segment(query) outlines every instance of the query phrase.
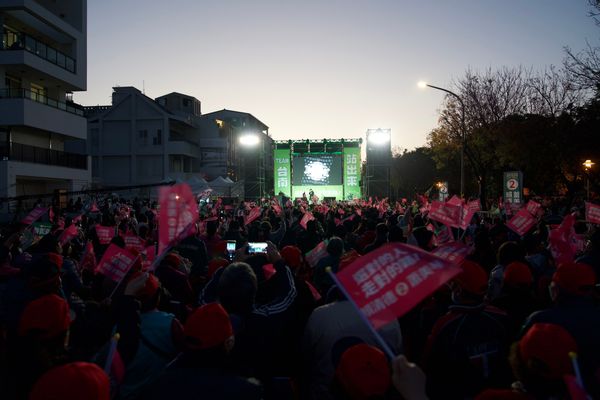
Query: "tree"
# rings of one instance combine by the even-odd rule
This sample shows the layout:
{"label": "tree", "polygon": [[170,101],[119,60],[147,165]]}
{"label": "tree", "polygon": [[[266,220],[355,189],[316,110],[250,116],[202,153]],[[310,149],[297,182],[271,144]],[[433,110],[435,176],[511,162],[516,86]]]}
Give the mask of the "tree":
{"label": "tree", "polygon": [[422,147],[411,151],[404,150],[401,154],[396,153],[392,159],[391,178],[391,182],[392,192],[396,198],[413,198],[416,193],[423,193],[434,184],[438,177],[435,162],[428,153],[428,149]]}

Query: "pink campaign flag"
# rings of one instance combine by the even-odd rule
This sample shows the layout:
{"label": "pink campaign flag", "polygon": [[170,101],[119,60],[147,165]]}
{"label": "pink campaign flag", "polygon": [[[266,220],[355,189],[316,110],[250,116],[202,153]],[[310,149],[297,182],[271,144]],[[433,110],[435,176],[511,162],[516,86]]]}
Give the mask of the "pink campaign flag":
{"label": "pink campaign flag", "polygon": [[449,261],[456,265],[460,265],[464,260],[473,250],[473,248],[460,242],[450,242],[433,250],[431,253],[439,257]]}
{"label": "pink campaign flag", "polygon": [[62,232],[59,238],[59,243],[63,246],[78,235],[78,230],[76,225],[72,223],[69,227]]}
{"label": "pink campaign flag", "polygon": [[300,222],[300,224],[306,231],[307,227],[307,223],[310,221],[315,219],[311,212],[306,211]]}
{"label": "pink campaign flag", "polygon": [[369,254],[369,257],[361,257],[338,273],[337,277],[349,295],[361,311],[369,320],[375,329],[388,323],[403,315],[436,290],[461,272],[459,267],[448,261],[415,247],[400,243],[391,243],[383,246]]}
{"label": "pink campaign flag", "polygon": [[272,206],[273,209],[277,216],[278,215],[282,215],[282,209],[280,205],[276,203],[273,203]]}
{"label": "pink campaign flag", "polygon": [[244,222],[246,226],[261,216],[263,210],[259,207],[255,207],[250,209],[249,214],[245,217]]}
{"label": "pink campaign flag", "polygon": [[109,227],[98,225],[96,225],[95,228],[99,241],[100,244],[103,245],[109,244],[112,239],[114,236],[115,228],[113,227]]}
{"label": "pink campaign flag", "polygon": [[194,196],[188,184],[177,184],[172,186],[165,186],[161,187],[159,197],[160,210],[159,221],[159,254],[174,242],[183,239],[182,236],[188,233],[189,227],[195,223],[198,218],[198,207]]}
{"label": "pink campaign flag", "polygon": [[574,215],[567,215],[556,229],[552,229],[549,233],[548,242],[549,240],[549,248],[552,255],[558,265],[565,263],[572,262],[575,257],[577,251],[574,245],[573,240],[575,233],[574,229],[575,219]]}
{"label": "pink campaign flag", "polygon": [[535,226],[536,222],[536,218],[529,213],[526,209],[521,209],[518,213],[511,218],[507,223],[506,226],[520,236],[524,236],[529,230]]}
{"label": "pink campaign flag", "polygon": [[586,221],[587,221],[594,224],[600,224],[600,205],[594,204],[589,202],[585,202],[585,209]]}
{"label": "pink campaign flag", "polygon": [[114,244],[111,244],[104,254],[95,271],[102,274],[115,282],[120,282],[125,276],[136,260],[136,256],[135,256],[127,250],[119,247]]}
{"label": "pink campaign flag", "polygon": [[526,205],[526,209],[531,215],[536,216],[541,209],[542,205],[532,200],[530,200]]}
{"label": "pink campaign flag", "polygon": [[449,226],[457,227],[461,225],[461,212],[462,208],[461,206],[448,203],[444,203],[439,201],[434,201],[431,203],[431,207],[429,211],[429,218],[436,221]]}
{"label": "pink campaign flag", "polygon": [[143,240],[138,236],[133,233],[129,232],[124,235],[125,247],[127,249],[133,249],[139,252],[143,251],[145,248],[145,241]]}
{"label": "pink campaign flag", "polygon": [[314,248],[305,255],[305,260],[310,266],[314,268],[317,264],[320,259],[328,255],[326,248],[328,244],[328,240],[325,240],[320,243]]}
{"label": "pink campaign flag", "polygon": [[476,212],[480,211],[481,209],[481,204],[479,199],[475,199],[477,200],[473,200],[467,203],[466,207],[470,210]]}
{"label": "pink campaign flag", "polygon": [[461,220],[460,225],[459,227],[465,231],[470,224],[472,219],[476,212],[472,210],[465,206],[464,206],[462,207],[461,208]]}
{"label": "pink campaign flag", "polygon": [[79,264],[79,271],[86,270],[91,271],[95,271],[97,264],[94,249],[92,244],[89,240],[87,243]]}
{"label": "pink campaign flag", "polygon": [[463,203],[462,198],[461,200],[458,196],[454,195],[445,203],[453,205],[461,206]]}
{"label": "pink campaign flag", "polygon": [[21,221],[21,223],[26,225],[30,225],[37,220],[43,215],[47,213],[49,209],[49,208],[42,207],[38,207],[34,209]]}

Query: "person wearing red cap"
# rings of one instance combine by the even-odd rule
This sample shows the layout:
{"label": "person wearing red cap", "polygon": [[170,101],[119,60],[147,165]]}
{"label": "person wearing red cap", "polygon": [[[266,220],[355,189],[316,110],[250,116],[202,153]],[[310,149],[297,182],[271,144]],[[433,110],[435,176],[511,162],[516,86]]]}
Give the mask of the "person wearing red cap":
{"label": "person wearing red cap", "polygon": [[84,362],[74,362],[64,365],[55,367],[46,372],[35,384],[29,396],[29,400],[110,400],[110,384],[109,379],[102,369],[95,364]]}
{"label": "person wearing red cap", "polygon": [[520,330],[528,316],[533,312],[539,309],[538,304],[533,294],[533,276],[529,265],[521,262],[512,262],[505,267],[501,292],[497,298],[493,300],[491,304],[507,313],[511,321],[511,335],[516,339]]}
{"label": "person wearing red cap", "polygon": [[507,361],[508,352],[511,339],[508,316],[502,311],[484,303],[484,299],[487,289],[488,276],[481,266],[472,261],[466,260],[461,264],[462,271],[451,283],[453,304],[446,315],[437,320],[428,339],[424,357],[424,368],[427,375],[427,392],[432,399],[466,398],[474,395],[486,387],[508,384],[511,376]]}
{"label": "person wearing red cap", "polygon": [[392,385],[391,372],[387,358],[381,350],[376,347],[363,343],[359,343],[350,346],[342,352],[337,362],[331,391],[333,395],[334,399],[345,400],[354,400],[383,399],[390,392]]}
{"label": "person wearing red cap", "polygon": [[162,259],[155,272],[160,281],[169,292],[174,300],[178,301],[184,304],[192,304],[194,300],[194,293],[189,278],[189,270],[186,266],[185,261],[180,255],[175,252],[170,252]]}
{"label": "person wearing red cap", "polygon": [[581,263],[567,263],[559,266],[553,276],[549,289],[554,304],[552,308],[539,311],[530,315],[525,324],[522,332],[526,333],[534,323],[550,323],[562,326],[574,337],[579,347],[579,358],[581,366],[581,370],[586,387],[590,390],[593,397],[600,397],[600,340],[600,310],[593,301],[593,293],[596,282],[596,276],[593,269],[589,265]]}
{"label": "person wearing red cap", "polygon": [[142,392],[138,399],[151,400],[175,399],[182,400],[194,400],[200,398],[209,400],[248,399],[262,399],[262,388],[256,381],[238,376],[229,368],[229,358],[235,342],[233,330],[229,315],[219,303],[210,303],[197,308],[188,318],[184,326],[185,348],[182,354],[151,384],[146,387]]}
{"label": "person wearing red cap", "polygon": [[[162,371],[178,354],[183,342],[183,329],[180,323],[174,315],[157,309],[161,296],[160,281],[152,274],[137,272],[131,276],[125,291],[125,296],[132,296],[140,302],[141,309],[138,347],[134,357],[127,365],[124,379],[120,387],[120,398],[126,400],[135,398],[141,388],[156,378]],[[127,307],[121,303],[120,307]],[[128,300],[122,298],[122,302]]]}
{"label": "person wearing red cap", "polygon": [[579,349],[575,340],[568,331],[559,325],[546,323],[535,323],[519,341],[512,346],[510,360],[514,376],[518,380],[512,384],[512,389],[487,389],[474,398],[478,400],[513,399],[552,399],[571,398],[565,383],[565,377],[574,375],[573,365],[570,354],[577,354]]}

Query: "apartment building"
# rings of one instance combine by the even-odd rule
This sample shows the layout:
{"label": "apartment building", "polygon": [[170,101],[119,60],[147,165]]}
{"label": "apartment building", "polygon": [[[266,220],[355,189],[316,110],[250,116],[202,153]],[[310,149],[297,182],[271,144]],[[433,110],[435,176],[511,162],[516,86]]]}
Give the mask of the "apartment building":
{"label": "apartment building", "polygon": [[[86,90],[87,74],[86,58],[87,2],[83,0],[0,0],[0,25],[2,29],[2,39],[0,45],[0,199],[12,198],[16,196],[33,196],[52,193],[58,190],[77,191],[88,187],[91,179],[91,167],[87,155],[66,151],[65,144],[71,141],[85,141],[87,137],[86,120],[83,107],[73,102],[73,92]],[[0,212],[6,212],[13,202],[1,201]]]}

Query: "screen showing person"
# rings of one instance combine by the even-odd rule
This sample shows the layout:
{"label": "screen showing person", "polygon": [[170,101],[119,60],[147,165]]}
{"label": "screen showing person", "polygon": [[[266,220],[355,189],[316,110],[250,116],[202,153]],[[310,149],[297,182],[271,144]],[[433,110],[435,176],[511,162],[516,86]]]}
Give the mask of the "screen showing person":
{"label": "screen showing person", "polygon": [[293,184],[298,186],[303,185],[342,185],[342,159],[341,155],[333,154],[320,154],[318,155],[309,155],[297,156],[293,158],[293,171],[292,178]]}

